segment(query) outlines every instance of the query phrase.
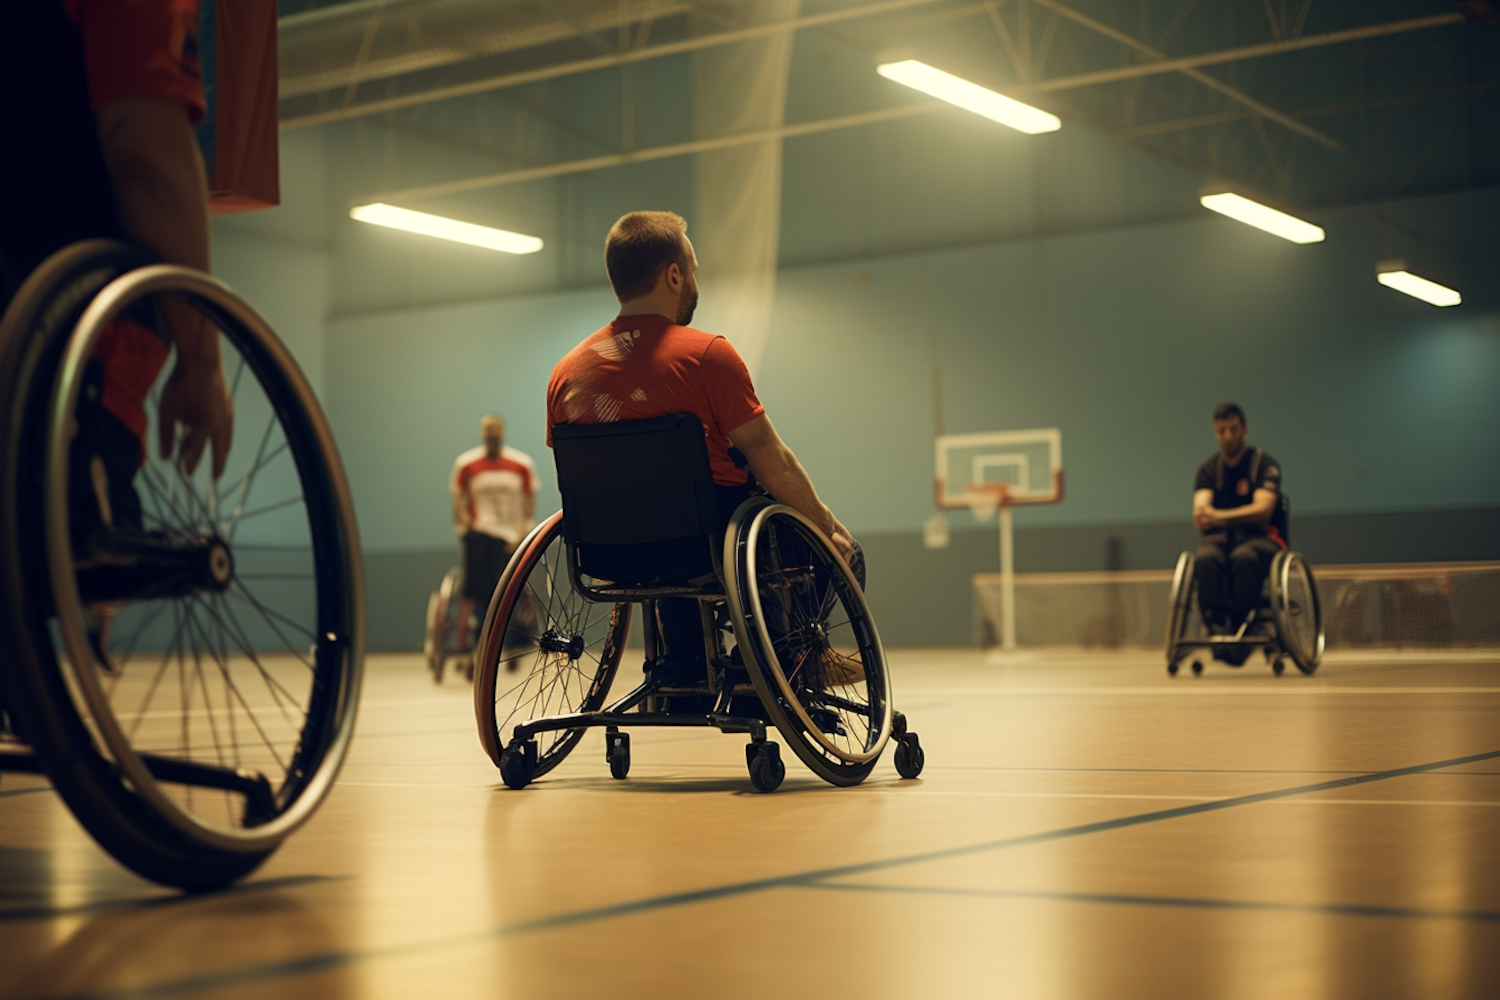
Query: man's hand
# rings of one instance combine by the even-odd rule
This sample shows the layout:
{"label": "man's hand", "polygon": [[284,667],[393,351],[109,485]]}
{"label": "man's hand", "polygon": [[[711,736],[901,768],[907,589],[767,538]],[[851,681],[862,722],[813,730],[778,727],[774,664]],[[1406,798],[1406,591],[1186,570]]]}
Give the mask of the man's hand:
{"label": "man's hand", "polygon": [[835,521],[835,530],[828,536],[838,554],[848,563],[852,561],[854,550],[854,541],[851,534],[839,523]]}
{"label": "man's hand", "polygon": [[218,359],[209,364],[177,361],[162,392],[158,415],[158,440],[161,459],[171,459],[178,424],[182,424],[186,432],[177,458],[186,474],[191,476],[200,462],[205,445],[212,447],[212,475],[216,480],[223,475],[233,435],[233,407]]}
{"label": "man's hand", "polygon": [[1202,531],[1221,526],[1217,511],[1212,508],[1196,509],[1193,514],[1193,522],[1196,529]]}

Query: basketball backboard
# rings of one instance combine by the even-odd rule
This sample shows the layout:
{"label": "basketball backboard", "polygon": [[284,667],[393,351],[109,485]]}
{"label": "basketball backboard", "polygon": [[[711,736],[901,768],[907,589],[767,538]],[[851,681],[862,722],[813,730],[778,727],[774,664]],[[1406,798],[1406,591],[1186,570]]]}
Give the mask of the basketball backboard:
{"label": "basketball backboard", "polygon": [[935,498],[938,508],[946,510],[971,509],[977,512],[994,509],[997,504],[1016,505],[1054,503],[1062,500],[1063,484],[1060,431],[1057,427],[1038,429],[940,435],[936,440]]}

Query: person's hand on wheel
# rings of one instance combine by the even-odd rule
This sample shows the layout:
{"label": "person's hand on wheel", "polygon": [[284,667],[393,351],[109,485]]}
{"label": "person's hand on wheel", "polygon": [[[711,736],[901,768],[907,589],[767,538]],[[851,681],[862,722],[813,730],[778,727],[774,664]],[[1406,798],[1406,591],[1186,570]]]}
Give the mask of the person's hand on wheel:
{"label": "person's hand on wheel", "polygon": [[830,541],[840,556],[847,563],[852,560],[854,551],[854,541],[851,534],[840,524],[836,522],[834,529],[829,535]]}
{"label": "person's hand on wheel", "polygon": [[177,362],[169,376],[160,400],[158,418],[159,451],[163,460],[171,459],[177,424],[184,426],[185,434],[177,457],[186,475],[192,475],[201,460],[205,446],[212,448],[212,475],[216,480],[223,475],[232,440],[233,424],[233,407],[219,362],[216,357],[213,362],[201,364]]}

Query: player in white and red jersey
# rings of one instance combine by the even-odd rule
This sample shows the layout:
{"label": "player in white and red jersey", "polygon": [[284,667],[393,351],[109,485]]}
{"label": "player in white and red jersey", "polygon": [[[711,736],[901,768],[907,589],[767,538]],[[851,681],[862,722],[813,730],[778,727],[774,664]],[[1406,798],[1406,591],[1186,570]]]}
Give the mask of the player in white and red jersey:
{"label": "player in white and red jersey", "polygon": [[459,455],[453,466],[449,483],[456,532],[461,541],[464,555],[464,582],[459,619],[463,630],[461,646],[467,648],[475,631],[474,612],[476,600],[487,604],[511,554],[533,525],[538,469],[530,456],[504,444],[505,426],[501,418],[493,414],[483,417],[480,424],[481,445]]}

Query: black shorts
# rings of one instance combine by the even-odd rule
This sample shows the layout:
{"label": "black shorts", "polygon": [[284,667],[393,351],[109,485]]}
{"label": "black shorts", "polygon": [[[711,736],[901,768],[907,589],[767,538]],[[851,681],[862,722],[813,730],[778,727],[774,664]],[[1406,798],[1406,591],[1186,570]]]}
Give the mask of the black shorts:
{"label": "black shorts", "polygon": [[464,583],[462,596],[487,605],[496,587],[513,550],[511,545],[503,539],[477,531],[471,531],[464,536],[463,544],[464,560]]}

